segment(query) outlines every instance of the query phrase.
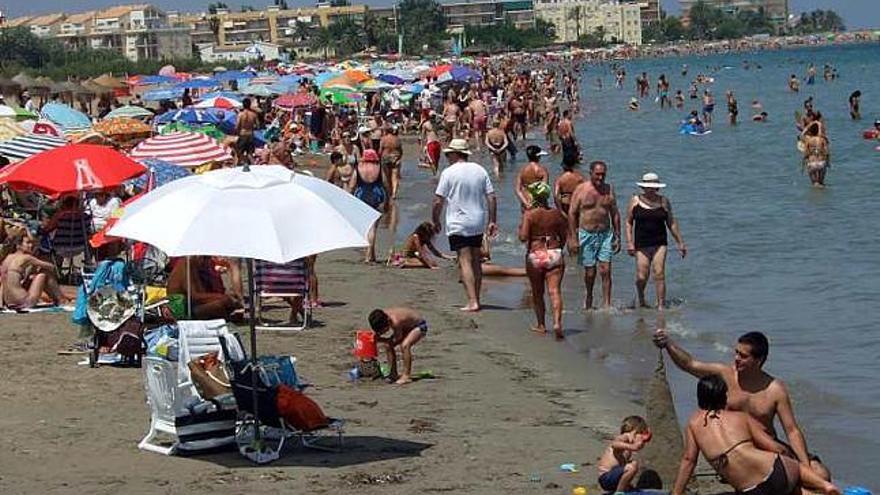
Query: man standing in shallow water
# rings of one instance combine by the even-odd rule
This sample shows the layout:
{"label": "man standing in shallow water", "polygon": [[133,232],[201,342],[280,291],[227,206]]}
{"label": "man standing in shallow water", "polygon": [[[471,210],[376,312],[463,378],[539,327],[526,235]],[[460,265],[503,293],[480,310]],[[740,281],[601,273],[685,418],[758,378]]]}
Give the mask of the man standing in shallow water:
{"label": "man standing in shallow water", "polygon": [[579,185],[573,192],[569,209],[569,248],[572,253],[579,252],[579,261],[585,269],[584,281],[586,291],[584,309],[588,310],[592,309],[593,289],[598,267],[598,273],[602,281],[603,297],[603,307],[607,308],[611,306],[612,281],[611,270],[611,257],[620,251],[620,216],[612,185],[604,183],[608,167],[603,161],[595,161],[590,164],[590,180]]}
{"label": "man standing in shallow water", "polygon": [[[682,370],[698,378],[714,374],[721,376],[728,388],[727,409],[746,412],[762,425],[766,432],[777,440],[787,451],[785,455],[797,459],[801,465],[808,467],[825,480],[831,480],[830,473],[817,456],[809,453],[804,436],[795,418],[789,394],[784,383],[763,370],[769,351],[769,341],[762,332],[749,332],[739,337],[735,350],[734,362],[730,364],[702,362],[694,358],[669,337],[665,330],[661,328],[656,331],[653,338],[656,346],[661,349],[665,349],[676,366]],[[778,416],[789,444],[784,443],[778,439],[774,425],[774,419]]]}

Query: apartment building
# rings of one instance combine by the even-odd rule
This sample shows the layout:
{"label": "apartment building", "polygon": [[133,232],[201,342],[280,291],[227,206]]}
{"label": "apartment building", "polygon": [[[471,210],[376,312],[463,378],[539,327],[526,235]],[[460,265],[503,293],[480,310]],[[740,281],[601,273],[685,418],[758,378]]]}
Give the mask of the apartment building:
{"label": "apartment building", "polygon": [[[763,8],[764,11],[773,23],[780,27],[784,26],[789,14],[789,0],[704,0],[709,6],[719,8],[728,13],[733,14],[743,11],[757,11]],[[690,9],[698,0],[679,0],[681,8],[683,22],[688,23],[689,21],[688,13]]]}
{"label": "apartment building", "polygon": [[571,43],[576,41],[580,35],[593,33],[600,28],[604,31],[606,41],[614,43],[624,43],[632,45],[640,45],[642,41],[642,25],[640,4],[612,2],[600,0],[535,0],[535,16],[554,24],[556,29],[556,41],[563,43]]}
{"label": "apartment building", "polygon": [[261,11],[235,12],[220,8],[214,13],[180,14],[176,12],[169,12],[169,23],[173,26],[190,30],[193,44],[200,47],[210,44],[216,45],[219,53],[231,49],[262,42],[280,45],[301,45],[304,41],[301,36],[305,29],[328,26],[344,17],[352,18],[358,21],[362,20],[367,11],[366,5],[356,5],[337,7],[321,6],[281,10],[276,6],[270,6]]}
{"label": "apartment building", "polygon": [[660,20],[661,14],[660,0],[638,0],[636,1],[628,1],[628,3],[638,3],[640,7],[641,21],[643,26],[657,22]]}
{"label": "apartment building", "polygon": [[69,50],[86,48],[114,50],[134,61],[150,59],[166,59],[192,56],[192,46],[189,30],[170,27],[164,12],[149,4],[136,4],[111,7],[106,9],[70,14],[57,13],[13,20],[15,25],[26,26],[37,36],[57,39]]}
{"label": "apartment building", "polygon": [[534,27],[535,17],[535,8],[533,0],[471,0],[467,1],[457,1],[440,3],[447,20],[447,26],[450,31],[455,31],[467,26],[486,26],[509,23],[518,28],[525,29]]}

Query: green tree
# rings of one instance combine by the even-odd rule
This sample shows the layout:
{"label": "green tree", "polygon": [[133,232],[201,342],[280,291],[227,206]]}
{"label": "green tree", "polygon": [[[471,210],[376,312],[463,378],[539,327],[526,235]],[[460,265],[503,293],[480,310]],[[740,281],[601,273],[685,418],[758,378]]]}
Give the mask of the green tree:
{"label": "green tree", "polygon": [[242,4],[240,7],[240,12],[249,12],[256,11],[256,10],[253,6],[247,5]]}
{"label": "green tree", "polygon": [[314,51],[320,51],[325,59],[328,58],[331,51],[335,54],[337,46],[337,40],[334,33],[330,27],[320,27],[312,31],[310,35],[309,46]]}
{"label": "green tree", "polygon": [[396,51],[397,45],[397,36],[393,20],[376,15],[374,11],[368,11],[363,18],[363,24],[364,34],[366,38],[366,44],[367,48],[374,47],[381,53],[388,53]]}
{"label": "green tree", "polygon": [[551,22],[545,20],[541,18],[535,18],[535,27],[534,29],[538,35],[545,39],[547,43],[551,43],[555,41],[556,37],[556,26]]}
{"label": "green tree", "polygon": [[570,20],[574,20],[575,22],[576,39],[580,40],[581,36],[581,27],[582,7],[579,5],[575,5],[568,13],[566,17],[566,21]]}
{"label": "green tree", "polygon": [[834,10],[827,10],[817,9],[817,10],[802,13],[794,32],[801,34],[808,34],[824,32],[838,32],[845,31],[846,28],[842,18]]}
{"label": "green tree", "polygon": [[609,43],[605,40],[606,33],[603,26],[599,26],[591,33],[585,34],[578,38],[577,45],[583,48],[600,48],[608,46]]}
{"label": "green tree", "polygon": [[721,10],[710,5],[703,0],[699,0],[691,6],[688,12],[690,23],[691,35],[694,39],[701,40],[713,39],[718,27],[722,21],[724,14]]}
{"label": "green tree", "polygon": [[422,54],[423,46],[427,46],[429,51],[435,51],[440,48],[442,40],[447,39],[446,30],[446,18],[439,3],[435,0],[401,0],[398,5],[399,18],[399,28],[404,38],[404,52],[408,54]]}
{"label": "green tree", "polygon": [[344,57],[361,51],[365,49],[367,45],[367,36],[363,25],[350,17],[344,17],[339,19],[330,26],[329,29],[335,41],[336,55],[340,57]]}
{"label": "green tree", "polygon": [[281,10],[288,10],[288,4],[286,0],[274,0],[274,5],[278,7]]}

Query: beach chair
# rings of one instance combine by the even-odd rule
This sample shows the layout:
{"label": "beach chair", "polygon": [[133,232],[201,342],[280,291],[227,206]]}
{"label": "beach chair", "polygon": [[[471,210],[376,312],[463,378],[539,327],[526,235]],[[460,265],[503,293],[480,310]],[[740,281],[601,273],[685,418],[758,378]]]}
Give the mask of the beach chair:
{"label": "beach chair", "polygon": [[223,352],[221,345],[220,337],[232,335],[229,331],[225,320],[219,319],[218,320],[192,321],[178,321],[179,362],[178,371],[178,388],[185,392],[187,397],[200,397],[192,380],[187,363],[196,358],[212,352],[217,352],[221,360],[225,360],[228,355],[235,359],[243,359],[243,352],[237,343],[229,348],[229,352]]}
{"label": "beach chair", "polygon": [[[255,259],[254,272],[254,278],[256,294],[256,318],[261,323],[257,326],[257,330],[303,330],[309,327],[311,323],[311,308],[308,303],[309,287],[309,278],[308,265],[305,259],[298,259],[285,264],[277,264]],[[267,323],[263,316],[263,300],[269,298],[290,298],[301,301],[302,313],[301,324],[297,325],[292,322],[287,324],[281,323]]]}
{"label": "beach chair", "polygon": [[[329,423],[325,426],[316,430],[304,431],[296,428],[279,415],[276,404],[277,396],[277,387],[268,384],[265,371],[258,363],[257,368],[257,407],[258,419],[267,431],[267,437],[279,440],[276,453],[281,451],[286,439],[295,438],[306,448],[334,452],[341,450],[344,444],[344,429],[345,423],[343,419],[328,417]],[[230,380],[239,412],[254,416],[253,391],[253,378],[254,366],[246,357],[241,361],[229,356],[227,349],[230,342],[236,343],[232,347],[242,348],[236,334],[221,337],[221,345],[232,373]]]}
{"label": "beach chair", "polygon": [[88,264],[89,260],[85,259],[91,220],[84,212],[70,212],[59,219],[56,228],[49,233],[51,240],[51,253],[54,259],[60,259],[59,272],[63,276],[65,272],[65,262],[67,262],[67,272],[65,280],[72,282],[75,265],[75,258],[81,255],[84,256],[83,262],[84,266]]}
{"label": "beach chair", "polygon": [[[139,449],[166,455],[173,455],[176,451],[178,439],[175,424],[175,418],[178,407],[177,374],[174,363],[158,357],[145,357],[144,362],[144,384],[151,417],[149,431],[138,445]],[[164,446],[154,442],[159,434],[165,434],[172,438],[171,446]]]}

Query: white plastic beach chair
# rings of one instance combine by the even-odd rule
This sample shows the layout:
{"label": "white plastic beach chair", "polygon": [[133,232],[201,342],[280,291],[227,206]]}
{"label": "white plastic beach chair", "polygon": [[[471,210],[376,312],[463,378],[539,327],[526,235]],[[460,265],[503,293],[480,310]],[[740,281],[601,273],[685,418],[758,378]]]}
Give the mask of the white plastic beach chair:
{"label": "white plastic beach chair", "polygon": [[[177,406],[177,378],[174,363],[158,357],[145,357],[144,375],[146,394],[151,416],[149,431],[138,445],[139,449],[158,453],[164,455],[171,455],[175,453],[177,445],[177,432],[175,426],[175,413]],[[164,446],[153,442],[160,433],[165,434],[172,437],[172,445]]]}
{"label": "white plastic beach chair", "polygon": [[[178,369],[178,388],[181,393],[185,392],[185,399],[199,395],[190,375],[188,364],[191,360],[212,352],[217,352],[221,361],[226,360],[220,344],[220,336],[230,336],[226,321],[218,318],[218,320],[190,321],[178,321],[179,364]],[[226,339],[236,343],[228,350],[234,359],[243,359],[243,352],[237,344],[237,339]]]}

